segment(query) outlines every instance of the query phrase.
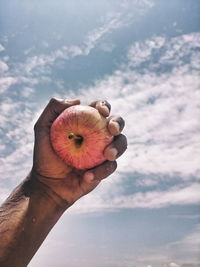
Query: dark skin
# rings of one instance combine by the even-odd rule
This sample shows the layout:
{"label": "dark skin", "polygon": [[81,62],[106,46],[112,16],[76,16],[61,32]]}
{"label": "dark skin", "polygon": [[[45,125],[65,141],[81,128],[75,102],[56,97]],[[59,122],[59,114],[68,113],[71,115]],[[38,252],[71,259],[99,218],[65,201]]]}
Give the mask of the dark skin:
{"label": "dark skin", "polygon": [[53,122],[62,111],[71,106],[81,104],[79,99],[68,101],[55,99],[51,99],[39,118],[34,127],[35,137],[33,164],[32,170],[25,180],[16,188],[0,208],[0,267],[26,267],[52,228],[65,211],[76,201],[83,196],[94,190],[97,185],[115,171],[117,167],[116,159],[123,154],[127,147],[127,141],[125,136],[121,134],[124,124],[124,120],[120,117],[115,116],[109,117],[110,109],[110,104],[106,101],[94,101],[90,105],[98,109],[103,116],[108,117],[108,122],[107,127],[111,134],[115,137],[113,142],[105,148],[104,153],[107,160],[104,163],[89,170],[81,171],[65,164],[55,153],[52,148],[50,140],[50,129]]}

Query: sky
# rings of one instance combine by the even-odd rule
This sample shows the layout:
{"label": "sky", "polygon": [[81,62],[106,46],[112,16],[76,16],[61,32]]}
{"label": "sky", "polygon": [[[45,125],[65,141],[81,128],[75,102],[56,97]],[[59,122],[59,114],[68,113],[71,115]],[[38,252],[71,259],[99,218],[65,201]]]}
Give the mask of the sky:
{"label": "sky", "polygon": [[85,105],[96,99],[107,99],[112,105],[112,114],[121,115],[126,121],[124,132],[128,139],[128,148],[124,155],[118,159],[118,170],[103,182],[94,191],[78,201],[62,216],[30,263],[29,267],[67,267],[175,267],[200,266],[200,126],[199,122],[200,114],[200,2],[196,0],[78,0],[56,0],[0,0],[0,202],[4,200],[16,185],[26,177],[32,166],[33,140],[33,126],[44,107],[52,96],[67,99],[79,97]]}

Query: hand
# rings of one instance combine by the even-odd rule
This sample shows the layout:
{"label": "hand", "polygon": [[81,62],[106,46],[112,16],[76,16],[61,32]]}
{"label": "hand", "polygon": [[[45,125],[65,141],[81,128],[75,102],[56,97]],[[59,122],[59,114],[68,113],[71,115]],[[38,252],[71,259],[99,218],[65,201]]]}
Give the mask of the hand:
{"label": "hand", "polygon": [[[79,99],[68,101],[60,100],[52,98],[44,110],[36,123],[34,128],[35,132],[35,138],[34,155],[33,166],[31,175],[32,179],[36,179],[45,184],[62,199],[70,205],[74,203],[77,199],[93,190],[101,181],[103,179],[107,177],[114,172],[117,167],[116,159],[123,154],[127,147],[127,141],[124,135],[120,134],[124,126],[124,120],[120,117],[112,116],[108,118],[108,123],[107,127],[111,134],[115,136],[114,141],[104,149],[104,154],[107,160],[104,163],[89,170],[81,171],[71,167],[62,161],[56,154],[51,146],[50,137],[50,130],[53,122],[62,111],[71,106],[81,104]],[[110,112],[110,104],[106,101],[96,101],[89,104],[93,107],[97,109],[103,116],[108,117]]]}

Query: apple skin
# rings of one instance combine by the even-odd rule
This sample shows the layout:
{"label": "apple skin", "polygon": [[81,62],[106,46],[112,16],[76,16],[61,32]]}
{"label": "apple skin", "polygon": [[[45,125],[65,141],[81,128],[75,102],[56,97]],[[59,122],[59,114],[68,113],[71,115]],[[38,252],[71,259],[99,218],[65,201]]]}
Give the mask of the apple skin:
{"label": "apple skin", "polygon": [[113,136],[108,132],[107,127],[107,119],[100,114],[98,110],[94,108],[89,106],[80,105],[76,105],[68,108],[61,113],[53,123],[51,127],[50,137],[53,148],[57,155],[67,164],[71,166],[81,170],[88,169],[103,163],[106,159],[103,154],[105,147],[112,142]]}

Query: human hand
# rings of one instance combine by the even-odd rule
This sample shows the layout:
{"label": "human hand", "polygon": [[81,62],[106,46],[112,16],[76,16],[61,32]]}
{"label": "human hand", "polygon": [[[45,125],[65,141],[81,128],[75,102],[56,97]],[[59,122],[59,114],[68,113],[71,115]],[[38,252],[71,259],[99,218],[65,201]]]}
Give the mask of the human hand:
{"label": "human hand", "polygon": [[[70,205],[74,203],[77,199],[93,190],[101,181],[103,179],[107,177],[114,172],[117,167],[116,159],[123,154],[127,147],[127,141],[125,136],[121,134],[121,132],[124,126],[124,121],[121,117],[113,116],[109,117],[107,126],[110,133],[115,137],[112,143],[107,146],[104,151],[105,158],[107,159],[104,163],[89,170],[80,171],[68,165],[61,160],[53,150],[50,139],[50,131],[52,123],[62,111],[71,106],[81,104],[79,99],[68,101],[60,100],[52,98],[44,110],[36,123],[34,128],[35,132],[35,137],[34,156],[32,172],[32,179],[36,179],[45,184],[62,199]],[[108,117],[110,113],[110,104],[106,101],[93,101],[90,105],[98,110],[103,116]]]}

